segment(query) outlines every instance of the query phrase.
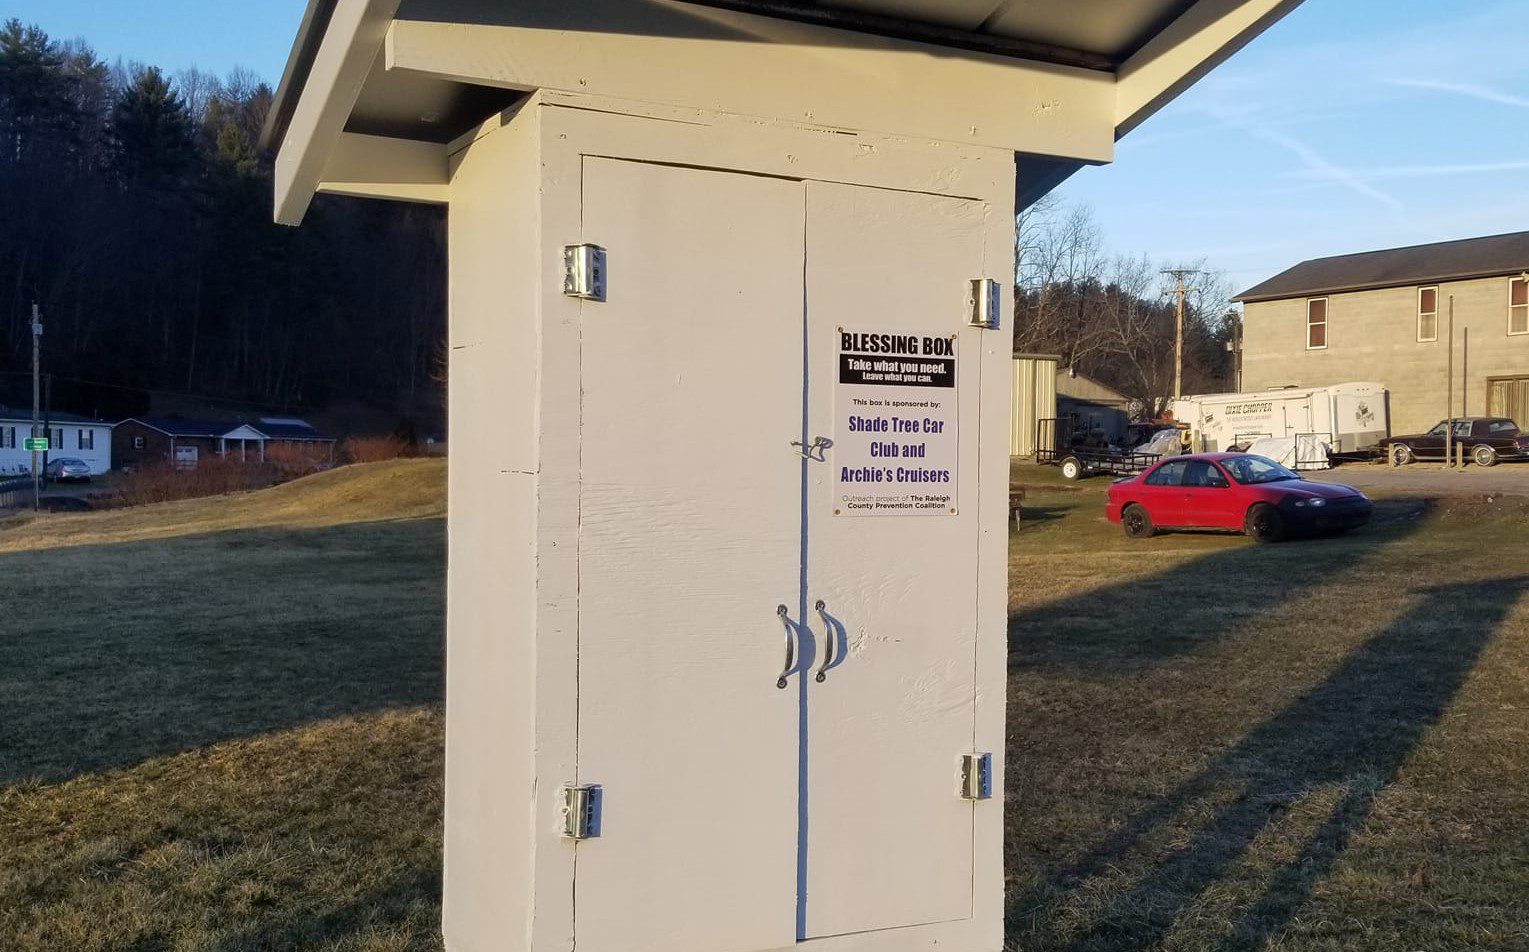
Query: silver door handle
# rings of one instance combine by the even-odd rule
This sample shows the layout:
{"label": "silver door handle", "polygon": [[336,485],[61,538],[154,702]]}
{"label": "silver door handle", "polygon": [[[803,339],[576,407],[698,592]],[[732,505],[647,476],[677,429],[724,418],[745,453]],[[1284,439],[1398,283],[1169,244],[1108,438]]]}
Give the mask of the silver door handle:
{"label": "silver door handle", "polygon": [[824,659],[815,676],[815,681],[822,684],[826,679],[826,672],[833,663],[836,638],[836,632],[826,612],[826,603],[821,599],[816,602],[815,607],[823,623],[824,631]]}
{"label": "silver door handle", "polygon": [[781,674],[776,683],[777,689],[785,689],[788,685],[788,677],[791,673],[795,665],[795,647],[793,627],[788,617],[789,612],[786,605],[782,604],[777,607],[777,614],[785,629],[785,664]]}

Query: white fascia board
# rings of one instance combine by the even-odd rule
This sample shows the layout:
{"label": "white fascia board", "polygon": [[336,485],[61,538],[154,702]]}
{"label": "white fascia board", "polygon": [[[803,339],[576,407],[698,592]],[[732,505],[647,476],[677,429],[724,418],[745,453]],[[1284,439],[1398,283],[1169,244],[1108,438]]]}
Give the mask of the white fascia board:
{"label": "white fascia board", "polygon": [[1303,0],[1201,0],[1124,62],[1117,73],[1116,138],[1122,137],[1294,9]]}
{"label": "white fascia board", "polygon": [[624,22],[626,29],[577,31],[549,28],[537,19],[549,0],[528,0],[514,8],[515,23],[499,24],[397,20],[386,34],[386,69],[521,91],[545,89],[838,130],[868,132],[1000,148],[1091,163],[1113,160],[1116,96],[1114,79],[1110,74],[953,50],[712,8],[700,8],[716,31],[677,36],[631,24],[654,6],[622,0],[586,0],[590,22]]}
{"label": "white fascia board", "polygon": [[316,189],[321,192],[361,197],[444,204],[449,199],[447,150],[444,144],[341,132]]}
{"label": "white fascia board", "polygon": [[275,163],[275,218],[280,224],[299,225],[324,176],[324,172],[367,77],[382,48],[387,30],[401,0],[339,0],[330,20],[295,109]]}

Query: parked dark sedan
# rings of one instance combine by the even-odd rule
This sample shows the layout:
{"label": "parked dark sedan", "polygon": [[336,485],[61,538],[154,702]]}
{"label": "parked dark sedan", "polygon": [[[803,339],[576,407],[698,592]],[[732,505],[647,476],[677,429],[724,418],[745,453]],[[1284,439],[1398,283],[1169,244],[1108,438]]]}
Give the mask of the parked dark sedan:
{"label": "parked dark sedan", "polygon": [[1452,427],[1454,443],[1463,445],[1465,454],[1477,465],[1487,467],[1500,461],[1529,458],[1529,433],[1524,433],[1512,419],[1492,417],[1471,417],[1442,421],[1425,434],[1394,436],[1382,441],[1379,445],[1400,465],[1420,459],[1444,459],[1446,455],[1446,437]]}

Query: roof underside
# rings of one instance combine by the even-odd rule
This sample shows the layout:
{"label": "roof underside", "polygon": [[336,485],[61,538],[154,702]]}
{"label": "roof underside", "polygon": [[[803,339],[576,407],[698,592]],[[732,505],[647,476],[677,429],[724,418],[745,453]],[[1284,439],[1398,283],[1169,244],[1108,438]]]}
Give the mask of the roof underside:
{"label": "roof underside", "polygon": [[1259,302],[1334,293],[1472,279],[1520,273],[1529,268],[1529,232],[1516,233],[1308,260],[1238,295],[1236,301]]}
{"label": "roof underside", "polygon": [[1066,4],[1037,3],[1032,0],[690,0],[698,3],[793,19],[802,19],[852,30],[887,35],[1095,69],[1112,70],[1154,35],[1192,6],[1195,0],[1074,0]]}
{"label": "roof underside", "polygon": [[[1195,0],[1071,0],[1063,3],[1028,0],[687,0],[690,6],[715,7],[990,54],[1111,73],[1155,35],[1195,5]],[[496,111],[509,107],[518,96],[511,91],[460,83],[390,76],[379,62],[368,79],[346,125],[349,132],[446,143]],[[268,147],[279,146],[338,0],[310,0],[264,138]],[[433,0],[402,0],[398,18],[429,17],[439,4]]]}

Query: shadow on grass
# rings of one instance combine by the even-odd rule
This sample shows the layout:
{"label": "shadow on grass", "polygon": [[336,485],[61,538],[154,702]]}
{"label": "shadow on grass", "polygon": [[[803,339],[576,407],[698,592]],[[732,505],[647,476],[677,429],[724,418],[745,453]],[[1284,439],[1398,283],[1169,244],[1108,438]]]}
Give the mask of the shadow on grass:
{"label": "shadow on grass", "polygon": [[[1353,834],[1366,822],[1380,793],[1391,783],[1428,730],[1440,720],[1497,630],[1529,587],[1529,575],[1427,588],[1414,606],[1356,649],[1328,677],[1233,745],[1197,774],[1114,831],[1069,867],[1052,872],[1028,894],[1009,897],[1010,934],[1057,934],[1058,925],[1047,920],[1059,914],[1069,890],[1090,888],[1089,880],[1131,868],[1146,870],[1128,889],[1107,897],[1082,931],[1047,947],[1088,950],[1152,948],[1165,939],[1183,914],[1209,893],[1293,802],[1322,787],[1336,791],[1337,801],[1300,845],[1294,858],[1285,859],[1215,947],[1226,950],[1262,949],[1288,923],[1343,854]],[[1158,828],[1203,813],[1211,817],[1165,855],[1140,855],[1145,840]]]}
{"label": "shadow on grass", "polygon": [[[257,950],[302,949],[348,940],[378,939],[378,948],[405,948],[402,942],[383,944],[384,937],[431,936],[425,945],[430,949],[439,948],[436,939],[440,910],[434,899],[441,894],[441,878],[438,868],[406,870],[395,879],[363,892],[344,903],[315,905],[265,917],[223,936],[212,949],[216,952],[253,952]],[[410,941],[406,948],[417,948],[421,943]]]}
{"label": "shadow on grass", "polygon": [[[1344,536],[1297,539],[1266,547],[1250,542],[1184,562],[1166,570],[1025,609],[1012,615],[1009,622],[1010,670],[1064,668],[1075,674],[1111,676],[1156,664],[1195,651],[1247,627],[1245,623],[1278,604],[1331,581],[1374,558],[1384,546],[1403,542],[1420,527],[1430,505],[1422,500],[1391,500],[1377,503],[1374,521],[1362,529]],[[1154,558],[1154,547],[1173,544],[1171,535],[1132,542],[1145,562]]]}
{"label": "shadow on grass", "polygon": [[159,540],[12,553],[0,556],[0,583],[6,588],[4,629],[0,644],[0,786],[30,779],[50,781],[234,738],[251,736],[345,714],[435,703],[442,697],[445,536],[441,519],[343,525],[319,529],[256,529]]}
{"label": "shadow on grass", "polygon": [[1021,506],[1021,523],[1020,532],[1035,525],[1063,520],[1072,516],[1079,505],[1053,505],[1031,506]]}

